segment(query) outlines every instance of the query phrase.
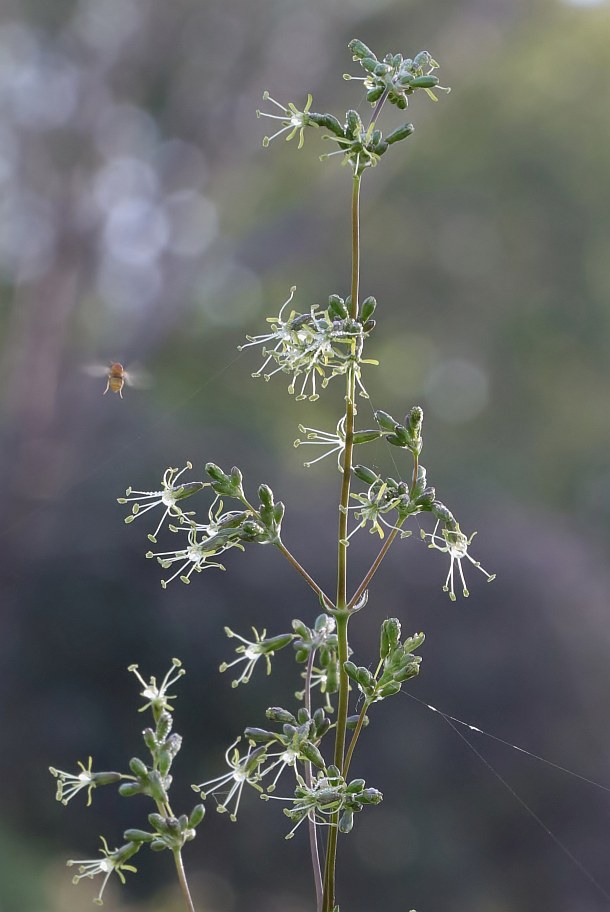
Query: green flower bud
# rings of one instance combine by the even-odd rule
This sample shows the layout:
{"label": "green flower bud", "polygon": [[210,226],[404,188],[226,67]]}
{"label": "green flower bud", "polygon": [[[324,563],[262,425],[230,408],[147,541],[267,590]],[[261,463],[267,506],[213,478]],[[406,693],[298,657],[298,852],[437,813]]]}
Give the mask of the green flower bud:
{"label": "green flower bud", "polygon": [[346,114],[346,131],[354,138],[358,137],[363,130],[363,126],[361,118],[357,111],[350,109]]}
{"label": "green flower bud", "polygon": [[322,114],[311,113],[308,115],[310,121],[320,127],[323,127],[327,129],[335,135],[341,138],[345,137],[344,129],[336,117],[328,113]]}
{"label": "green flower bud", "polygon": [[[355,730],[358,724],[359,718],[359,714],[355,714],[347,717],[346,722],[346,727],[350,730]],[[368,716],[364,716],[363,727],[367,726],[369,724],[369,720]]]}
{"label": "green flower bud", "polygon": [[346,673],[351,679],[357,682],[357,666],[350,660],[345,661],[343,666]]}
{"label": "green flower bud", "polygon": [[134,756],[129,762],[129,766],[131,770],[134,774],[140,778],[146,778],[149,772],[148,768],[144,762],[138,758]]}
{"label": "green flower bud", "polygon": [[362,303],[360,310],[360,319],[363,323],[369,320],[372,316],[376,308],[377,304],[376,298],[372,296],[368,296]]}
{"label": "green flower bud", "polygon": [[136,828],[132,828],[125,831],[122,837],[127,841],[135,843],[148,843],[154,838],[153,834],[147,832]]}
{"label": "green flower bud", "polygon": [[374,415],[375,419],[379,425],[384,430],[393,432],[401,425],[393,417],[383,410],[375,410]]}
{"label": "green flower bud", "polygon": [[131,797],[142,792],[142,787],[141,783],[137,782],[128,782],[120,785],[118,790],[120,795],[124,797]]}
{"label": "green flower bud", "polygon": [[96,786],[100,786],[114,784],[120,781],[122,777],[120,773],[111,771],[106,772],[92,773],[92,779]]}
{"label": "green flower bud", "polygon": [[261,504],[267,507],[272,508],[274,504],[274,498],[272,490],[265,484],[261,484],[258,491]]}
{"label": "green flower bud", "polygon": [[346,834],[352,830],[353,826],[353,810],[350,808],[345,808],[339,820],[338,827],[340,832]]}
{"label": "green flower bud", "polygon": [[365,785],[365,780],[361,778],[352,780],[347,786],[346,790],[348,794],[352,794],[357,793],[362,791]]}
{"label": "green flower bud", "polygon": [[267,743],[276,740],[277,736],[273,733],[263,729],[255,727],[248,727],[244,730],[244,734],[247,739],[259,743]]}
{"label": "green flower bud", "polygon": [[354,445],[361,444],[375,440],[380,438],[382,435],[380,431],[372,430],[366,430],[354,432],[353,437],[353,441]]}
{"label": "green flower bud", "polygon": [[357,465],[353,467],[353,472],[358,479],[369,485],[373,484],[379,480],[380,476],[367,466],[361,465]]}
{"label": "green flower bud", "polygon": [[298,619],[294,619],[292,622],[293,629],[298,636],[302,638],[308,638],[311,634],[310,630],[302,621]]}
{"label": "green flower bud", "polygon": [[384,138],[388,145],[404,140],[414,132],[414,127],[412,123],[407,123],[397,128]]}
{"label": "green flower bud", "polygon": [[288,711],[280,707],[271,707],[266,710],[266,717],[272,721],[284,723],[289,723],[296,724],[296,719],[294,715]]}
{"label": "green flower bud", "polygon": [[193,809],[188,819],[187,826],[191,829],[195,829],[202,821],[204,817],[205,813],[205,808],[203,804],[197,804]]}
{"label": "green flower bud", "polygon": [[456,526],[456,521],[450,510],[443,504],[439,501],[434,501],[432,505],[432,513],[438,520],[447,526],[453,528]]}
{"label": "green flower bud", "polygon": [[397,646],[400,639],[401,629],[401,625],[399,620],[395,618],[389,618],[383,622],[381,629],[380,646],[380,658],[385,659]]}
{"label": "green flower bud", "polygon": [[161,750],[158,755],[158,768],[161,776],[166,777],[170,770],[173,759],[171,752],[166,750]]}
{"label": "green flower bud", "polygon": [[398,683],[390,682],[379,689],[377,693],[379,698],[384,699],[401,691],[401,685]]}
{"label": "green flower bud", "polygon": [[151,825],[157,832],[165,835],[170,832],[167,818],[158,813],[152,813],[148,815],[148,820]]}
{"label": "green flower bud", "polygon": [[358,39],[352,39],[348,44],[348,48],[351,50],[355,60],[366,58],[375,58],[374,54],[363,42]]}
{"label": "green flower bud", "polygon": [[429,89],[433,88],[439,84],[439,80],[436,76],[430,75],[423,76],[417,77],[412,80],[412,87],[417,88]]}
{"label": "green flower bud", "polygon": [[327,767],[326,766],[324,759],[318,748],[310,741],[304,741],[300,747],[300,752],[303,756],[317,767],[323,770]]}
{"label": "green flower bud", "polygon": [[335,316],[339,319],[347,319],[349,316],[349,311],[343,299],[338,295],[335,294],[328,297],[328,308],[331,315]]}
{"label": "green flower bud", "polygon": [[227,482],[231,479],[215,464],[210,462],[206,464],[205,469],[206,473],[211,477],[213,481],[222,482]]}
{"label": "green flower bud", "polygon": [[404,448],[408,446],[409,441],[407,433],[405,429],[398,425],[396,428],[394,433],[386,436],[386,441],[392,445]]}
{"label": "green flower bud", "polygon": [[422,632],[413,635],[405,640],[402,645],[405,653],[412,653],[422,645],[425,640],[425,634]]}
{"label": "green flower bud", "polygon": [[384,86],[380,85],[370,89],[367,93],[367,101],[372,104],[376,103],[380,99],[384,92]]}
{"label": "green flower bud", "polygon": [[418,675],[420,670],[419,666],[419,662],[412,662],[394,674],[394,681],[398,683],[404,682],[413,677]]}
{"label": "green flower bud", "polygon": [[157,739],[154,732],[151,728],[146,728],[142,733],[144,742],[152,754],[157,749],[158,745]]}

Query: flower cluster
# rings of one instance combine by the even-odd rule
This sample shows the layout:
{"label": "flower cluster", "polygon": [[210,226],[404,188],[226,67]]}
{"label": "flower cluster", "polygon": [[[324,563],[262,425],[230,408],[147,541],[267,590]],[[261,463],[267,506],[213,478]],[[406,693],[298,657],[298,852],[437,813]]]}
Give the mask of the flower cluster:
{"label": "flower cluster", "polygon": [[354,39],[349,44],[354,60],[358,61],[367,74],[365,77],[356,77],[344,73],[345,80],[362,80],[367,91],[367,100],[372,104],[376,104],[385,95],[387,101],[403,110],[408,106],[408,98],[418,90],[424,90],[433,101],[439,100],[432,89],[449,92],[449,88],[440,86],[438,78],[432,72],[440,66],[427,51],[421,51],[413,58],[403,58],[403,54],[386,54],[381,62],[372,51],[360,40]]}
{"label": "flower cluster", "polygon": [[[301,778],[295,789],[294,798],[276,800],[290,801],[292,807],[284,809],[284,814],[291,820],[296,822],[285,838],[290,840],[298,828],[305,820],[312,820],[316,825],[337,826],[342,833],[349,833],[353,826],[354,813],[361,811],[364,806],[379,804],[383,798],[382,792],[374,788],[365,788],[365,779],[354,779],[348,783],[335,766],[330,766],[316,776],[310,786]],[[267,801],[275,796],[264,795]],[[331,819],[338,817],[338,824]]]}
{"label": "flower cluster", "polygon": [[362,396],[368,398],[361,379],[361,364],[378,364],[375,360],[363,360],[362,355],[363,341],[375,325],[371,318],[376,305],[373,297],[364,301],[359,319],[351,319],[346,301],[338,295],[330,295],[326,310],[313,305],[306,314],[292,310],[286,314],[286,309],[292,301],[296,289],[294,285],[277,315],[266,318],[271,327],[271,332],[245,337],[250,341],[238,347],[240,351],[254,345],[261,345],[264,359],[262,366],[251,375],[256,378],[262,376],[268,381],[274,374],[282,372],[291,375],[288,391],[294,395],[298,378],[303,378],[295,399],[314,401],[318,399],[317,382],[324,389],[333,377],[345,375],[352,368]]}
{"label": "flower cluster", "polygon": [[[236,466],[228,474],[213,463],[208,463],[204,468],[211,481],[175,484],[177,478],[184,470],[169,469],[164,473],[161,490],[154,492],[137,492],[127,489],[127,498],[118,498],[120,503],[136,500],[125,522],[131,522],[138,516],[157,506],[165,507],[162,518],[150,540],[156,542],[156,536],[165,518],[170,515],[176,522],[167,525],[172,533],[185,533],[188,539],[180,547],[164,551],[147,551],[146,558],[155,558],[164,569],[176,568],[169,578],[160,581],[163,587],[178,577],[187,585],[193,573],[211,568],[226,569],[217,557],[232,549],[244,550],[245,544],[255,542],[262,543],[279,542],[284,507],[281,502],[276,503],[270,488],[264,484],[259,487],[260,508],[255,508],[246,499],[243,489],[241,472]],[[177,501],[198,492],[210,486],[215,496],[208,510],[206,522],[197,521],[195,511],[184,512]],[[242,508],[238,510],[225,510],[223,496],[237,500]],[[150,503],[141,510],[135,495],[149,497]],[[188,462],[186,468],[193,468]]]}
{"label": "flower cluster", "polygon": [[58,779],[56,798],[65,805],[82,790],[87,792],[87,806],[91,804],[93,790],[100,786],[117,784],[121,796],[144,795],[153,801],[157,812],[149,814],[150,831],[132,827],[124,832],[124,844],[110,851],[106,840],[102,837],[101,858],[87,859],[71,859],[66,864],[79,867],[73,878],[73,884],[102,875],[102,883],[94,902],[101,905],[105,888],[112,874],[116,873],[121,882],[125,882],[125,872],[135,872],[136,868],[127,862],[147,843],[153,851],[169,850],[176,856],[186,842],[195,838],[197,828],[206,813],[202,804],[196,804],[189,814],[174,816],[169,803],[169,791],[172,783],[171,766],[183,743],[181,736],[172,732],[173,719],[171,702],[176,698],[167,692],[185,673],[178,659],[172,659],[172,665],[159,684],[153,675],[147,682],[141,675],[136,664],[129,667],[143,687],[141,694],[145,701],[140,711],[151,710],[154,726],[142,731],[143,742],[150,754],[149,765],[138,757],[132,757],[129,763],[129,772],[93,772],[91,757],[87,766],[79,762],[80,773],[72,774],[50,767],[50,773]]}

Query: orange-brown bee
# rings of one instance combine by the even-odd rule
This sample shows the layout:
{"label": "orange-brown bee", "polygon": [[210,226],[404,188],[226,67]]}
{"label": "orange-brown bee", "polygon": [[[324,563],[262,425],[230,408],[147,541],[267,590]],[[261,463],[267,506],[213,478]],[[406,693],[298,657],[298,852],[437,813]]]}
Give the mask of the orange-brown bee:
{"label": "orange-brown bee", "polygon": [[132,371],[134,370],[127,371],[121,362],[113,362],[108,365],[89,365],[85,367],[85,371],[91,376],[106,378],[106,387],[103,393],[104,396],[109,390],[114,393],[118,393],[121,398],[123,398],[123,389],[126,384],[132,386],[143,388],[149,385],[149,376],[140,370]]}
{"label": "orange-brown bee", "polygon": [[121,398],[123,397],[122,391],[125,383],[128,379],[128,375],[123,366],[120,362],[112,362],[108,372],[106,387],[104,391],[104,395],[110,390],[115,393],[118,393]]}

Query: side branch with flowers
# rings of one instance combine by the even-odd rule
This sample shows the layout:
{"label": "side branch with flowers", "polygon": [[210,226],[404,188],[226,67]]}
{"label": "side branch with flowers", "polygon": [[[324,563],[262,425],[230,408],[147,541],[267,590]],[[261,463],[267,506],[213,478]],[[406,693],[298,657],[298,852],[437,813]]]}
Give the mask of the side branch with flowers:
{"label": "side branch with flowers", "polygon": [[[360,301],[360,190],[364,174],[376,167],[389,148],[413,135],[412,123],[399,124],[384,136],[377,123],[384,106],[404,110],[414,94],[421,91],[437,101],[438,65],[426,50],[411,58],[389,53],[380,59],[360,40],[348,45],[365,76],[343,78],[362,81],[373,113],[366,126],[356,110],[349,109],[342,120],[329,113],[315,113],[311,94],[302,110],[263,95],[275,107],[256,115],[273,119],[278,129],[262,141],[265,147],[281,135],[302,147],[309,128],[337,148],[320,156],[322,161],[338,155],[351,175],[351,281],[343,296],[332,292],[325,304],[294,308],[295,286],[275,316],[267,317],[268,331],[248,336],[241,349],[260,346],[263,360],[253,378],[287,374],[294,399],[316,401],[336,377],[343,387],[342,410],[334,432],[300,425],[295,446],[319,447],[318,454],[305,463],[306,468],[335,455],[340,477],[338,505],[336,592],[327,595],[281,539],[284,507],[267,484],[259,485],[257,499],[248,499],[240,469],[226,471],[210,461],[204,466],[205,480],[184,480],[183,474],[193,466],[166,469],[158,491],[128,491],[118,502],[132,505],[127,524],[159,506],[163,514],[149,538],[155,545],[163,527],[180,539],[177,548],[146,552],[169,573],[161,578],[163,587],[178,579],[187,584],[204,569],[224,568],[225,552],[258,544],[273,544],[315,593],[318,615],[312,623],[294,619],[289,630],[269,636],[253,627],[253,639],[225,627],[227,637],[238,640],[234,659],[221,663],[220,672],[233,671],[232,687],[249,683],[261,658],[268,674],[274,654],[290,645],[301,668],[302,688],[296,692],[297,707],[274,706],[267,710],[265,724],[246,728],[226,751],[227,771],[193,786],[203,802],[213,797],[217,808],[235,822],[245,785],[251,786],[264,801],[282,801],[291,826],[285,838],[291,838],[303,822],[307,825],[317,912],[338,912],[335,876],[339,837],[351,832],[355,814],[383,800],[380,792],[360,778],[348,778],[356,749],[373,705],[397,693],[419,670],[423,632],[404,638],[397,617],[381,623],[378,656],[367,655],[357,666],[349,642],[350,619],[367,606],[369,585],[395,540],[411,537],[410,519],[431,513],[434,531],[420,534],[429,547],[449,555],[449,568],[443,589],[455,600],[456,570],[463,596],[469,596],[462,564],[465,558],[489,580],[493,579],[469,553],[470,541],[429,483],[421,458],[423,411],[414,405],[401,422],[382,410],[373,411],[375,427],[358,427],[357,397],[368,399],[363,373],[374,361],[363,353],[376,324],[377,302],[372,295]],[[203,805],[197,805],[189,816],[173,817],[167,798],[169,767],[180,745],[171,731],[171,710],[165,692],[181,673],[177,660],[160,689],[142,680],[156,726],[143,734],[153,760],[149,766],[136,758],[130,762],[131,774],[93,773],[90,764],[74,775],[52,770],[58,779],[58,798],[65,803],[82,789],[90,797],[97,785],[117,783],[123,795],[142,793],[155,800],[158,812],[148,817],[153,830],[125,832],[125,845],[111,852],[104,842],[101,860],[79,862],[78,879],[104,873],[102,888],[112,873],[134,870],[127,862],[143,845],[172,851],[187,910],[193,909],[179,852],[203,818]],[[378,469],[355,460],[354,448],[380,440],[406,453],[409,461],[402,477],[384,476]],[[383,543],[353,593],[348,588],[349,540],[360,530],[368,530]],[[205,516],[184,508],[209,488],[209,505]],[[281,781],[292,781],[284,795],[275,794]]]}

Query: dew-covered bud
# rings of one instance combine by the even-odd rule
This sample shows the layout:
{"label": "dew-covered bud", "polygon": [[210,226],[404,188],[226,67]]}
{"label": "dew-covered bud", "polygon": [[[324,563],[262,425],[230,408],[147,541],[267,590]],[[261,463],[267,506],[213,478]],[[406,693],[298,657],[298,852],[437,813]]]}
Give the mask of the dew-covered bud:
{"label": "dew-covered bud", "polygon": [[271,707],[266,710],[266,717],[272,721],[283,723],[288,723],[295,724],[296,720],[295,716],[287,710],[280,707]]}
{"label": "dew-covered bud", "polygon": [[381,628],[380,645],[380,658],[385,659],[397,646],[400,639],[401,629],[401,625],[399,620],[395,618],[389,618],[384,621]]}
{"label": "dew-covered bud", "polygon": [[355,61],[366,58],[371,58],[376,59],[374,54],[360,39],[353,39],[348,43],[348,47],[352,52]]}

